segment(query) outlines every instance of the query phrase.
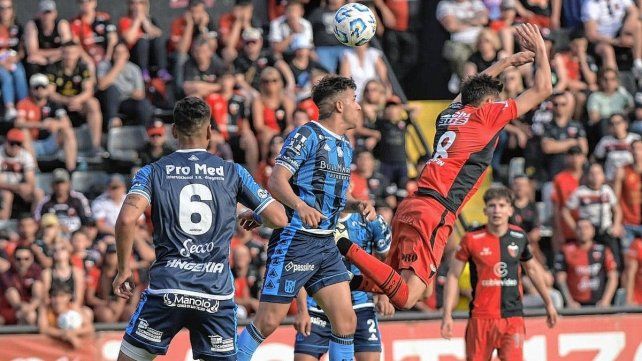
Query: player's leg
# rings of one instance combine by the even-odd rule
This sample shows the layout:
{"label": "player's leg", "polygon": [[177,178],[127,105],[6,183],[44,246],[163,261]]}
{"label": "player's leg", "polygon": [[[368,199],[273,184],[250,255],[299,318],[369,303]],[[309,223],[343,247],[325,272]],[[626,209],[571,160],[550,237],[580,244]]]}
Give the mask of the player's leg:
{"label": "player's leg", "polygon": [[259,307],[253,321],[249,324],[239,336],[238,343],[238,349],[237,360],[242,361],[249,361],[256,350],[265,339],[274,332],[284,318],[285,318],[290,307],[290,301],[286,303],[260,302]]}
{"label": "player's leg", "polygon": [[322,355],[328,351],[331,334],[331,325],[329,319],[322,313],[311,313],[311,327],[310,334],[307,336],[297,332],[294,350],[294,361],[315,361],[320,359]]}
{"label": "player's leg", "polygon": [[381,337],[378,322],[374,308],[364,308],[362,309],[356,310],[357,321],[357,325],[354,339],[355,347],[355,357],[356,361],[379,361],[381,358]]}
{"label": "player's leg", "polygon": [[486,361],[490,360],[495,347],[494,346],[494,339],[492,333],[492,320],[484,319],[471,318],[468,322],[465,333],[466,355],[466,361]]}
{"label": "player's leg", "polygon": [[190,333],[190,341],[192,348],[192,352],[194,360],[211,361],[237,361],[237,320],[236,311],[237,307],[233,299],[225,300],[213,300],[194,297],[189,297],[197,301],[191,304],[200,306],[192,306],[189,311],[186,326]]}
{"label": "player's leg", "polygon": [[352,307],[351,294],[348,282],[340,282],[322,288],[314,293],[314,297],[325,312],[329,319],[332,327],[332,333],[329,345],[329,360],[334,361],[351,360],[354,354],[354,345],[353,340],[356,327],[356,316]]}
{"label": "player's leg", "polygon": [[522,317],[512,317],[499,320],[500,324],[501,339],[499,340],[498,355],[499,359],[503,361],[523,360],[523,347],[525,332],[525,325]]}

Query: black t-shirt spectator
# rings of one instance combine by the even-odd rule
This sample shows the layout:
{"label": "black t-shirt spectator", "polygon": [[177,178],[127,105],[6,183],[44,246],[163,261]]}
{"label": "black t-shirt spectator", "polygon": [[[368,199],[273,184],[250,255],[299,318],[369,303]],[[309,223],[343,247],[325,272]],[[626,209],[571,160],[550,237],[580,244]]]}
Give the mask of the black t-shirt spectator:
{"label": "black t-shirt spectator", "polygon": [[61,19],[57,18],[52,32],[48,35],[44,34],[43,26],[42,22],[40,18],[35,18],[34,23],[37,29],[38,35],[38,45],[39,49],[56,49],[61,47],[62,42],[62,38],[58,30]]}
{"label": "black t-shirt spectator", "polygon": [[256,61],[251,60],[246,54],[242,54],[234,60],[234,67],[236,72],[244,74],[246,80],[253,88],[258,89],[260,82],[260,75],[263,69],[267,67],[274,67],[277,60],[270,52],[263,50]]}
{"label": "black t-shirt spectator", "polygon": [[522,228],[527,233],[538,227],[539,227],[539,217],[536,204],[533,202],[529,202],[524,208],[520,208],[514,204],[514,214],[510,219],[510,223],[518,226]]}
{"label": "black t-shirt spectator", "polygon": [[151,149],[151,144],[147,143],[139,151],[138,156],[140,160],[140,164],[143,165],[151,164],[152,163],[167,155],[168,155],[175,151],[172,147],[166,144],[163,144],[163,149],[162,154],[156,157],[152,154]]}
{"label": "black t-shirt spectator", "polygon": [[298,67],[290,61],[289,66],[294,76],[296,86],[299,88],[303,88],[311,83],[312,71],[317,70],[325,72],[325,68],[319,63],[313,60],[310,60],[307,67],[303,69],[298,68]]}
{"label": "black t-shirt spectator", "polygon": [[498,60],[497,57],[497,53],[494,58],[489,61],[485,61],[480,52],[475,52],[469,57],[468,62],[475,64],[478,73],[480,73],[488,68],[494,63]]}
{"label": "black t-shirt spectator", "polygon": [[382,118],[378,118],[375,125],[375,129],[381,133],[381,139],[375,149],[375,155],[381,162],[390,164],[395,163],[405,164],[406,160],[405,141],[406,121],[402,120],[395,123]]}
{"label": "black t-shirt spectator", "polygon": [[[586,138],[586,133],[583,127],[579,122],[573,121],[568,122],[567,126],[561,127],[554,121],[552,121],[546,125],[542,138],[547,138],[558,141],[572,139]],[[550,179],[565,168],[566,152],[555,154],[548,154],[544,155],[545,159],[546,167],[548,171]]]}
{"label": "black t-shirt spectator", "polygon": [[83,91],[83,83],[91,77],[91,73],[87,65],[83,61],[79,60],[72,74],[70,75],[65,74],[62,60],[49,66],[47,71],[50,82],[56,85],[56,92],[63,96],[75,96],[79,94]]}
{"label": "black t-shirt spectator", "polygon": [[389,180],[382,174],[378,172],[374,172],[371,177],[367,181],[367,183],[371,199],[374,200],[376,205],[385,205],[385,198],[392,195],[396,195],[397,188],[395,185],[391,185]]}
{"label": "black t-shirt spectator", "polygon": [[310,14],[308,19],[312,25],[314,44],[316,47],[323,46],[332,46],[341,45],[336,38],[334,34],[334,18],[336,11],[330,10],[326,8],[318,8]]}
{"label": "black t-shirt spectator", "polygon": [[225,71],[225,64],[218,56],[214,56],[210,64],[209,68],[204,71],[200,70],[197,63],[192,59],[188,61],[185,65],[184,76],[184,81],[201,81],[205,82],[212,83],[216,82],[217,78],[221,74]]}
{"label": "black t-shirt spectator", "polygon": [[54,195],[48,195],[37,208],[35,212],[36,219],[39,220],[45,213],[52,213],[56,215],[61,224],[67,227],[70,232],[74,232],[80,228],[82,219],[91,215],[91,209],[87,198],[81,193],[71,190],[67,202],[61,203],[57,202]]}

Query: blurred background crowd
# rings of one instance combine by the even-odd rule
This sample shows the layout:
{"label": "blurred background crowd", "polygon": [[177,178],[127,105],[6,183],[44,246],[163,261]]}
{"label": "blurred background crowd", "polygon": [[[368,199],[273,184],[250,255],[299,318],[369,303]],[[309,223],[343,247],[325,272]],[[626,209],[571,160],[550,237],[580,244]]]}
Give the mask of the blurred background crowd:
{"label": "blurred background crowd", "polygon": [[[379,213],[389,222],[399,201],[416,189],[415,180],[430,153],[414,160],[406,155],[406,136],[417,112],[405,99],[413,78],[426,76],[415,72],[421,63],[449,64],[435,76],[443,80],[421,85],[443,100],[454,96],[464,78],[481,72],[499,59],[520,50],[513,36],[513,26],[526,22],[538,24],[549,48],[555,94],[528,115],[509,124],[501,135],[493,163],[493,181],[509,185],[515,192],[515,214],[512,221],[527,231],[535,257],[550,270],[548,284],[558,307],[570,307],[642,304],[642,199],[642,94],[638,85],[642,72],[642,33],[638,5],[630,0],[380,0],[364,1],[378,16],[377,39],[370,45],[349,49],[335,40],[332,23],[335,12],[346,0],[238,0],[226,3],[223,12],[213,0],[182,1],[180,13],[168,22],[156,19],[149,0],[77,0],[64,3],[72,15],[63,18],[54,0],[31,1],[34,13],[19,19],[13,0],[0,0],[0,281],[0,324],[37,324],[43,332],[77,345],[81,336],[58,332],[55,319],[70,308],[80,310],[90,333],[92,321],[111,323],[128,321],[138,301],[115,298],[110,285],[116,273],[114,225],[132,175],[138,168],[172,152],[177,147],[171,131],[171,109],[175,100],[185,96],[201,96],[211,106],[213,135],[208,151],[244,165],[264,187],[285,137],[292,129],[318,117],[318,110],[310,98],[312,84],[326,74],[335,73],[354,78],[364,119],[349,136],[355,150],[351,196],[373,202]],[[230,254],[241,317],[250,316],[257,309],[269,230],[248,232],[238,228]],[[147,269],[154,260],[150,217],[140,220],[135,241],[136,284],[141,291],[147,283]],[[505,71],[503,97],[515,97],[532,83],[532,66]],[[448,261],[443,263],[431,294],[416,310],[439,310]],[[439,50],[426,59],[424,49],[436,46],[419,40],[427,29],[436,28]],[[466,310],[472,292],[466,272],[461,280],[460,310]],[[525,306],[542,306],[532,286],[525,280]],[[453,254],[459,237],[454,236],[446,256]]]}

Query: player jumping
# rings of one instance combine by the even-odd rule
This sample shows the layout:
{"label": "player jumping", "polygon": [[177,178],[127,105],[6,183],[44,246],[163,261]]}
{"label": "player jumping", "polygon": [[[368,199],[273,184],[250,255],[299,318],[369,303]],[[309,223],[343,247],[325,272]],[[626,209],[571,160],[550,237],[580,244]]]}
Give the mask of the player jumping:
{"label": "player jumping", "polygon": [[273,228],[283,227],[288,223],[284,208],[256,183],[244,168],[206,152],[211,135],[209,107],[199,98],[190,97],[177,101],[174,111],[173,135],[178,139],[179,150],[143,168],[137,173],[119,214],[116,226],[116,236],[118,259],[118,274],[113,283],[114,294],[127,299],[132,295],[130,260],[137,220],[151,203],[156,259],[149,272],[149,286],[143,293],[137,308],[126,329],[118,360],[152,360],[156,355],[165,354],[174,335],[184,327],[189,329],[194,360],[236,360],[236,319],[233,280],[228,262],[230,242],[235,230],[237,201],[252,209],[241,214],[242,224],[252,225],[259,221]]}
{"label": "player jumping", "polygon": [[[477,190],[489,166],[500,133],[507,123],[523,115],[541,103],[552,93],[551,74],[545,43],[537,27],[529,23],[516,28],[519,41],[526,52],[518,53],[499,61],[484,72],[467,80],[462,87],[462,91],[450,106],[440,114],[437,120],[433,156],[427,163],[418,182],[419,190],[401,203],[392,221],[393,238],[391,249],[385,264],[346,239],[339,240],[337,245],[343,255],[360,268],[364,276],[355,277],[351,282],[351,288],[386,294],[397,308],[408,309],[414,306],[421,298],[440,264],[445,245],[461,209]],[[533,60],[533,52],[535,63],[534,85],[515,99],[497,101],[503,86],[500,81],[493,79],[510,66],[518,66]]]}
{"label": "player jumping", "polygon": [[337,219],[342,211],[359,212],[369,220],[373,220],[376,214],[373,207],[366,202],[347,200],[346,194],[349,185],[352,150],[349,142],[345,136],[346,131],[354,128],[361,111],[355,95],[356,84],[350,79],[338,76],[326,76],[314,86],[312,97],[320,112],[319,121],[312,121],[298,128],[289,135],[277,160],[268,184],[275,198],[286,206],[290,222],[286,227],[273,233],[268,245],[267,268],[258,310],[252,323],[248,325],[239,338],[238,361],[249,361],[257,348],[276,329],[287,314],[292,300],[302,287],[315,298],[330,320],[332,331],[329,347],[329,357],[331,361],[353,360],[353,340],[356,324],[356,317],[352,307],[350,289],[348,284],[349,274],[335,245],[334,232]]}
{"label": "player jumping", "polygon": [[463,237],[456,253],[450,264],[445,287],[444,310],[441,331],[443,337],[451,339],[453,325],[452,312],[458,293],[458,280],[466,263],[470,263],[473,298],[470,304],[470,317],[466,330],[466,359],[470,361],[485,361],[490,359],[494,350],[498,349],[498,355],[501,360],[523,360],[523,345],[525,333],[525,327],[523,317],[521,275],[520,263],[542,298],[546,307],[548,327],[553,327],[557,320],[557,312],[551,301],[545,284],[543,268],[533,257],[529,248],[527,235],[521,228],[509,224],[509,218],[513,215],[512,196],[511,191],[504,187],[490,188],[484,195],[485,211],[489,223],[484,227],[468,233]]}
{"label": "player jumping", "polygon": [[[298,313],[295,322],[295,328],[298,332],[296,336],[294,361],[310,361],[319,360],[322,355],[327,352],[331,334],[330,322],[311,296],[307,296],[303,288],[297,297]],[[355,361],[377,361],[381,359],[381,338],[372,294],[361,291],[352,291],[352,302],[357,318],[356,332],[354,338]],[[345,236],[370,253],[380,258],[384,258],[390,247],[391,240],[390,229],[380,215],[372,222],[365,221],[360,214],[352,213],[342,213],[335,235]],[[380,294],[381,302],[377,302],[377,310],[384,315],[394,314],[394,309],[385,296]],[[360,274],[359,269],[349,263],[345,266],[354,274]]]}

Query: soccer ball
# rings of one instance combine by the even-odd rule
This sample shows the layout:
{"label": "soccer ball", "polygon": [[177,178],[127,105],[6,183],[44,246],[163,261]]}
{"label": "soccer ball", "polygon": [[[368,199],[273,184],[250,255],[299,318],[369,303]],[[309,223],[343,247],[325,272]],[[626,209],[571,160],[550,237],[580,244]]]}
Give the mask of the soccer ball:
{"label": "soccer ball", "polygon": [[366,44],[374,35],[376,31],[376,22],[373,12],[366,6],[359,3],[348,3],[340,8],[336,13],[334,19],[334,33],[337,39],[343,44],[349,46],[360,46]]}
{"label": "soccer ball", "polygon": [[74,310],[70,310],[60,315],[59,316],[57,321],[59,329],[66,330],[75,330],[79,328],[82,324],[82,318],[81,314],[77,311]]}

